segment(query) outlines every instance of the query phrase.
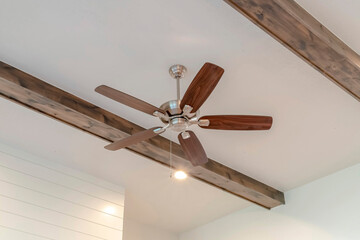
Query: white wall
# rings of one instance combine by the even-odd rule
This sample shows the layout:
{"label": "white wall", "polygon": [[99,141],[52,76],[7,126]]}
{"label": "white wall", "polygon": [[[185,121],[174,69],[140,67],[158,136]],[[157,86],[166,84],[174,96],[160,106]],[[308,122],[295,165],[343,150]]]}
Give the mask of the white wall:
{"label": "white wall", "polygon": [[163,229],[155,228],[155,227],[140,223],[127,218],[125,218],[124,225],[124,240],[178,240],[178,235],[169,231]]}
{"label": "white wall", "polygon": [[179,238],[183,240],[254,240],[307,240],[311,239],[318,240],[327,240],[331,239],[342,240],[356,240],[360,239],[360,164],[354,166],[285,193],[287,202],[285,206],[281,206],[269,211],[256,207],[252,207],[229,215],[210,223],[183,234]]}
{"label": "white wall", "polygon": [[[0,144],[0,239],[23,240],[34,240],[47,239],[62,240],[66,239],[83,240],[113,239],[121,240],[123,229],[124,193],[122,188],[85,174],[56,164],[48,160],[38,158],[34,156]],[[111,207],[116,211],[110,214],[103,212]]]}

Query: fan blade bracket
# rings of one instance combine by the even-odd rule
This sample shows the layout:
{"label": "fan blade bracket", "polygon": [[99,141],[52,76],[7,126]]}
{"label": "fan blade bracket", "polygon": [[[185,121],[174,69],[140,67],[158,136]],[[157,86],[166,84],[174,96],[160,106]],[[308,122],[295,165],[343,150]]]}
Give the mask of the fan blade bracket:
{"label": "fan blade bracket", "polygon": [[192,107],[189,105],[185,105],[183,109],[183,113],[186,115],[190,114],[193,108],[194,107]]}
{"label": "fan blade bracket", "polygon": [[202,127],[205,127],[210,125],[210,120],[206,119],[199,119],[198,121],[198,125]]}
{"label": "fan blade bracket", "polygon": [[160,134],[166,131],[166,130],[170,125],[169,124],[163,127],[160,127],[153,130],[154,133],[156,134]]}
{"label": "fan blade bracket", "polygon": [[169,120],[170,119],[168,115],[158,111],[156,111],[152,114],[156,117],[158,117],[165,120]]}
{"label": "fan blade bracket", "polygon": [[190,138],[190,136],[189,132],[188,132],[185,131],[181,133],[181,137],[184,139],[186,139]]}

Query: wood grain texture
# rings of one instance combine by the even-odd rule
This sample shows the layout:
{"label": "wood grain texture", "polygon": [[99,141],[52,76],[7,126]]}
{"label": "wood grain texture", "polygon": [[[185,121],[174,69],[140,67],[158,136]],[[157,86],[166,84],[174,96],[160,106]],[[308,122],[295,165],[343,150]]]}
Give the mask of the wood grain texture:
{"label": "wood grain texture", "polygon": [[96,88],[95,91],[105,96],[123,104],[143,112],[152,115],[156,111],[160,112],[164,114],[165,114],[165,111],[150,104],[144,101],[134,97],[130,95],[105,85],[101,85]]}
{"label": "wood grain texture", "polygon": [[317,70],[334,82],[358,100],[360,100],[360,56],[350,48],[313,17],[293,0],[224,0],[229,4],[286,47],[307,62]]}
{"label": "wood grain texture", "polygon": [[206,153],[202,145],[197,137],[193,131],[187,131],[185,132],[189,133],[190,137],[185,139],[183,138],[181,132],[178,136],[178,139],[183,150],[187,158],[192,164],[193,166],[197,166],[205,164],[208,160]]}
{"label": "wood grain texture", "polygon": [[[25,73],[0,61],[0,95],[10,100],[41,113],[108,141],[113,142],[133,134],[144,130],[145,129],[86,101],[51,85],[37,78]],[[279,206],[285,202],[283,193],[254,179],[210,159],[204,166],[193,167],[186,157],[179,144],[172,142],[172,160],[171,167],[184,170],[192,177],[267,208]],[[150,139],[129,147],[129,150],[162,164],[166,166],[170,166],[169,157],[170,141],[163,137],[157,136]]]}
{"label": "wood grain texture", "polygon": [[268,116],[262,116],[240,115],[210,115],[208,116],[204,116],[199,119],[202,120],[209,120],[210,124],[207,126],[200,126],[200,127],[209,129],[228,130],[267,130],[271,128],[273,119]]}
{"label": "wood grain texture", "polygon": [[154,130],[159,129],[161,129],[161,127],[156,127],[139,132],[138,132],[130,136],[114,142],[104,147],[106,148],[106,149],[114,151],[123,148],[136,144],[140,142],[156,136],[159,134],[157,133],[155,133]]}
{"label": "wood grain texture", "polygon": [[185,93],[180,105],[182,110],[186,104],[194,108],[190,111],[193,113],[197,111],[210,95],[216,86],[224,72],[224,69],[214,64],[210,63],[205,63],[193,80]]}

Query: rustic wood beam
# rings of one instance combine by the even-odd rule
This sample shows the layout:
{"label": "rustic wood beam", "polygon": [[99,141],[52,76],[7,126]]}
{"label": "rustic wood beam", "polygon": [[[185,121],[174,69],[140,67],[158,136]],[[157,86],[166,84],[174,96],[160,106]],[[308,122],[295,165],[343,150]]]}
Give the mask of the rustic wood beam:
{"label": "rustic wood beam", "polygon": [[358,100],[360,100],[360,56],[350,48],[313,17],[293,0],[224,0],[229,4],[278,41],[342,88]]}
{"label": "rustic wood beam", "polygon": [[[4,63],[0,61],[0,95],[8,99],[84,131],[111,142],[131,135],[144,129],[137,125],[60,89]],[[285,203],[283,193],[262,183],[210,159],[206,165],[193,167],[186,158],[179,144],[172,142],[172,167],[186,170],[190,176],[228,192],[269,209]],[[146,141],[132,146],[127,149],[162,164],[170,167],[169,158],[169,151],[170,141],[164,137],[158,136]]]}

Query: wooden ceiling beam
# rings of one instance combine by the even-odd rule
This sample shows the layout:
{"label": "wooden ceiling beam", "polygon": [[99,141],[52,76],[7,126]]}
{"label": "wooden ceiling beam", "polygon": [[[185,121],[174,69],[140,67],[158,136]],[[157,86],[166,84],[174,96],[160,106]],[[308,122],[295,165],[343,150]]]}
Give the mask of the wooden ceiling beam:
{"label": "wooden ceiling beam", "polygon": [[293,0],[224,0],[229,4],[286,47],[307,62],[321,73],[334,82],[358,100],[360,100],[360,56],[350,48],[313,17]]}
{"label": "wooden ceiling beam", "polygon": [[[126,137],[140,131],[145,129],[125,119],[111,113],[80,98],[75,96],[0,61],[0,95],[10,100],[39,112],[110,142]],[[285,203],[284,197],[283,193],[258,181],[236,171],[210,159],[205,165],[193,167],[187,159],[179,144],[172,142],[172,162],[171,167],[185,170],[192,177],[269,209]],[[170,167],[169,157],[170,141],[164,137],[158,136],[148,140],[132,146],[127,149],[162,164]]]}

